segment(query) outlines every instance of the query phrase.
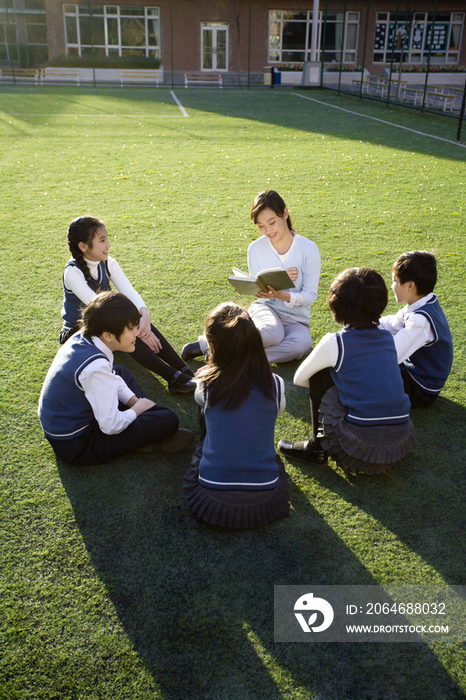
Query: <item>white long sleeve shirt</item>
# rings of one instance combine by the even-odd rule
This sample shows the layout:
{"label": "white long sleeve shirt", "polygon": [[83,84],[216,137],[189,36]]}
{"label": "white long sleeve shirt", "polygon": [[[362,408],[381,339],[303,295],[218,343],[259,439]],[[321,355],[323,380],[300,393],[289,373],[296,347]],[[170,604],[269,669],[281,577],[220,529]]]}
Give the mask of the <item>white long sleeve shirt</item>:
{"label": "white long sleeve shirt", "polygon": [[[64,277],[64,281],[65,287],[76,295],[85,306],[89,303],[96,297],[96,293],[88,286],[83,273],[79,268],[73,265],[65,268]],[[115,288],[131,300],[139,311],[146,306],[142,298],[134,289],[119,265],[116,260],[108,256],[108,267],[111,281]],[[89,268],[91,276],[96,280],[98,279],[98,261],[85,260]]]}
{"label": "white long sleeve shirt", "polygon": [[102,432],[108,435],[112,435],[120,433],[132,423],[137,417],[136,412],[130,408],[124,411],[119,410],[119,402],[126,405],[134,395],[122,378],[113,373],[113,352],[97,337],[92,337],[92,343],[109,358],[109,362],[102,358],[90,362],[79,374],[79,379],[84,391],[85,395],[91,406],[92,410]]}
{"label": "white long sleeve shirt", "polygon": [[433,342],[435,338],[430,324],[427,318],[423,314],[413,313],[418,309],[425,305],[435,294],[429,293],[412,304],[405,306],[394,315],[388,315],[381,318],[379,324],[380,328],[387,330],[393,334],[399,364],[402,363],[416,351],[428,343]]}

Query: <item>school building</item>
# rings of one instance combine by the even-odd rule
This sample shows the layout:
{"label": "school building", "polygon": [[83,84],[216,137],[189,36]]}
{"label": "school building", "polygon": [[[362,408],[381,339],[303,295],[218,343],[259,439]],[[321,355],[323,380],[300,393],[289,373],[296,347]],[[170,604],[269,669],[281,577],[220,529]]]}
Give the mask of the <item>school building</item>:
{"label": "school building", "polygon": [[[326,67],[364,67],[372,74],[380,74],[401,56],[401,36],[406,35],[403,51],[403,65],[416,67],[429,62],[431,66],[455,68],[466,64],[466,44],[464,28],[466,9],[466,0],[320,0],[320,4],[311,0],[127,0],[105,4],[89,0],[66,2],[59,0],[0,0],[0,67],[10,65],[43,67],[56,55],[98,56],[115,59],[140,56],[161,60],[166,81],[182,83],[184,74],[192,71],[221,74],[225,84],[237,84],[241,74],[243,85],[247,76],[252,83],[262,83],[265,71],[274,66],[298,67],[306,60],[324,61]],[[318,6],[317,26],[313,34],[313,15]],[[316,39],[315,52],[312,47],[313,35]]]}

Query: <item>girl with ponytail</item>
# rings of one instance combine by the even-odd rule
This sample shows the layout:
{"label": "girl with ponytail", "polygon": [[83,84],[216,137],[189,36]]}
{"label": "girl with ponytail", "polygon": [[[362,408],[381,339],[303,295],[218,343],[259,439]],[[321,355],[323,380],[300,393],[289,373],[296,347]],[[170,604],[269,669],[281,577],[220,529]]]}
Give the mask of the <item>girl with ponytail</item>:
{"label": "girl with ponytail", "polygon": [[200,422],[204,437],[197,447],[183,487],[187,502],[196,519],[234,529],[258,527],[289,514],[288,491],[283,463],[276,453],[274,445],[274,431],[276,418],[285,410],[284,381],[271,371],[259,332],[245,309],[230,302],[221,304],[208,314],[205,331],[208,347],[208,364],[198,371],[195,398],[200,405]]}
{"label": "girl with ponytail", "polygon": [[83,308],[94,299],[99,292],[111,290],[110,282],[135,304],[141,316],[135,352],[131,355],[138,363],[164,378],[168,383],[169,393],[186,393],[194,391],[195,384],[191,370],[151,322],[151,316],[143,300],[134,289],[121,269],[117,261],[109,256],[110,243],[104,221],[91,216],[81,216],[71,222],[68,231],[68,245],[72,257],[66,264],[63,277],[64,299],[62,312],[63,326],[59,338],[61,345],[78,330]]}

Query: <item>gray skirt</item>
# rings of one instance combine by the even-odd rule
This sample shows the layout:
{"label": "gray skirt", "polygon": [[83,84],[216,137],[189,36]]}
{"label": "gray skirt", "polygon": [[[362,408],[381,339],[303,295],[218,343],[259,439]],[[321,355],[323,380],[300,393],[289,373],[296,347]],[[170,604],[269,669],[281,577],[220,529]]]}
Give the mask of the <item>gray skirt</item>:
{"label": "gray skirt", "polygon": [[192,460],[191,467],[184,479],[183,490],[187,503],[196,520],[231,529],[250,529],[264,526],[268,523],[289,516],[289,496],[286,472],[282,461],[277,454],[276,459],[279,469],[279,483],[274,489],[250,491],[244,490],[223,490],[207,488],[199,483],[199,463],[202,456],[203,441],[197,445]]}
{"label": "gray skirt", "polygon": [[363,472],[369,474],[379,474],[387,470],[410,452],[414,444],[414,427],[411,420],[401,424],[378,426],[361,426],[346,421],[347,409],[341,404],[337,388],[333,386],[327,391],[322,400],[319,409],[319,424],[324,435],[321,439],[321,445],[323,450],[327,451],[337,464],[346,472]]}

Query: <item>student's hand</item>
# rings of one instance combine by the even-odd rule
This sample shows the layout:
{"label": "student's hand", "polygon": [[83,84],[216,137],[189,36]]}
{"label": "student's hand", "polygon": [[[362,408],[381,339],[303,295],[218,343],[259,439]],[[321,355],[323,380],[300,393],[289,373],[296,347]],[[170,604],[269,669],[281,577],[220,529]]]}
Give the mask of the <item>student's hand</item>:
{"label": "student's hand", "polygon": [[209,369],[210,369],[210,365],[209,364],[205,364],[207,365],[204,365],[195,372],[194,377],[196,379],[200,378],[203,373]]}
{"label": "student's hand", "polygon": [[159,339],[155,335],[151,330],[150,333],[142,337],[140,334],[139,336],[143,342],[147,344],[155,353],[159,353],[162,348],[162,345]]}
{"label": "student's hand", "polygon": [[298,276],[298,268],[294,267],[289,267],[291,268],[287,268],[286,271],[293,282],[297,280]]}
{"label": "student's hand", "polygon": [[160,341],[151,330],[151,317],[147,307],[142,307],[139,311],[141,315],[139,326],[139,330],[138,337],[145,342],[156,354],[163,348]]}
{"label": "student's hand", "polygon": [[130,407],[135,411],[137,416],[141,415],[144,412],[156,405],[153,401],[147,398],[141,398],[136,400],[136,402]]}

